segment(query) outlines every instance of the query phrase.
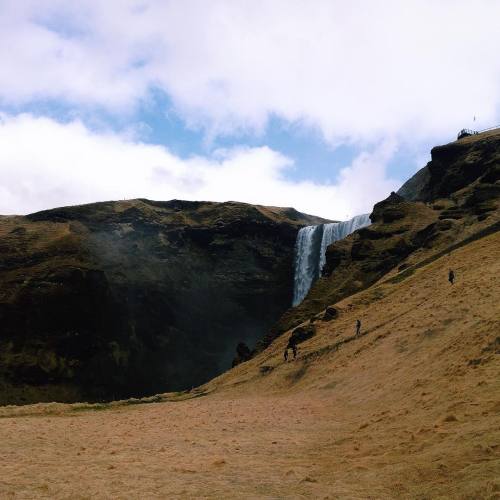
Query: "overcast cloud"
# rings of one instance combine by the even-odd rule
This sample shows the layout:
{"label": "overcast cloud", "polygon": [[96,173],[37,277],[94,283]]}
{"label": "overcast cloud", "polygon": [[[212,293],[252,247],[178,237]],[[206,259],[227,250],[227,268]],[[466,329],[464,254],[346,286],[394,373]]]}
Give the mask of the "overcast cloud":
{"label": "overcast cloud", "polygon": [[[500,2],[492,0],[322,1],[271,0],[261,1],[126,1],[1,0],[0,7],[0,105],[4,110],[0,140],[0,212],[27,212],[37,208],[122,197],[231,199],[288,206],[335,218],[371,209],[371,205],[399,183],[388,178],[386,165],[398,147],[448,137],[476,114],[479,124],[490,125],[500,123],[500,29]],[[264,135],[271,116],[316,130],[332,148],[345,143],[359,147],[359,157],[337,176],[336,183],[324,185],[286,181],[282,173],[294,160],[268,148],[250,149],[243,144],[234,150],[186,160],[174,157],[165,146],[147,146],[112,132],[92,132],[79,122],[61,123],[28,115],[14,117],[40,100],[60,103],[84,114],[103,112],[135,122],[137,109],[149,99],[154,88],[166,93],[174,109],[187,126],[203,130],[209,141],[218,137],[252,133]]]}

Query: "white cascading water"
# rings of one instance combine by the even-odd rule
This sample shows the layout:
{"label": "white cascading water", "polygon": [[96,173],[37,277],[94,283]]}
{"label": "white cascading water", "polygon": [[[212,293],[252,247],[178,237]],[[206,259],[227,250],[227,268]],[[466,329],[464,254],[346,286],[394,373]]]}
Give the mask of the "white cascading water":
{"label": "white cascading water", "polygon": [[324,224],[319,267],[321,272],[326,262],[326,248],[334,242],[344,238],[358,229],[365,227],[371,224],[369,217],[369,214],[363,214],[354,217],[347,221],[335,223]]}
{"label": "white cascading water", "polygon": [[296,241],[295,248],[294,294],[293,301],[293,306],[301,302],[309,290],[313,282],[319,275],[318,269],[317,252],[318,244],[321,244],[323,225],[316,225],[314,226],[307,226],[299,230]]}
{"label": "white cascading water", "polygon": [[344,238],[358,229],[369,225],[371,222],[369,218],[369,214],[365,214],[356,216],[348,221],[311,226],[307,226],[299,230],[297,237],[295,248],[295,266],[293,306],[297,305],[304,299],[315,280],[319,278],[322,270],[326,261],[326,250],[328,246],[334,242]]}

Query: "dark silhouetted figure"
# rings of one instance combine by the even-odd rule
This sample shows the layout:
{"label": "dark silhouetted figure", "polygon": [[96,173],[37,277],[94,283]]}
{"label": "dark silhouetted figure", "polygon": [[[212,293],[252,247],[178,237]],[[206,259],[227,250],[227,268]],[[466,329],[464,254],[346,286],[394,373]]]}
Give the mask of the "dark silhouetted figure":
{"label": "dark silhouetted figure", "polygon": [[453,285],[454,284],[455,276],[454,271],[451,269],[450,268],[448,275],[448,279],[450,283],[451,284]]}
{"label": "dark silhouetted figure", "polygon": [[356,321],[356,337],[360,335],[361,329],[361,322],[358,318]]}
{"label": "dark silhouetted figure", "polygon": [[288,359],[288,349],[292,349],[294,359],[296,358],[297,354],[297,340],[292,334],[290,337],[287,345],[284,352],[284,358],[286,362]]}

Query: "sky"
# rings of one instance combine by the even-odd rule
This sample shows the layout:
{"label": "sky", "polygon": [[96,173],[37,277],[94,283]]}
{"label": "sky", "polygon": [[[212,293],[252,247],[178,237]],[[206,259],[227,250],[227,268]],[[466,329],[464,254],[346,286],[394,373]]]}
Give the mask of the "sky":
{"label": "sky", "polygon": [[340,221],[368,211],[430,160],[430,148],[452,141],[463,127],[479,130],[500,124],[500,0],[353,0],[348,2],[332,0],[0,0],[0,214],[24,214],[55,207],[100,201],[137,198],[236,201],[286,207]]}

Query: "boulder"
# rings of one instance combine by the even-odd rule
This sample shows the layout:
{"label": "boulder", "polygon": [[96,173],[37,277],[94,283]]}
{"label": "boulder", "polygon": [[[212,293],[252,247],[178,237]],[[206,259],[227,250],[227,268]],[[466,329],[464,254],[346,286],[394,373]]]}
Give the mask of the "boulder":
{"label": "boulder", "polygon": [[232,368],[240,364],[249,360],[252,356],[252,352],[249,348],[244,342],[240,342],[237,346],[236,351],[236,356],[233,360],[232,364]]}
{"label": "boulder", "polygon": [[316,326],[312,323],[308,323],[308,324],[300,326],[296,328],[292,331],[291,337],[296,344],[300,343],[305,341],[314,336],[316,332]]}
{"label": "boulder", "polygon": [[394,192],[390,192],[392,193],[384,200],[375,204],[372,212],[370,216],[370,219],[373,223],[382,221],[387,223],[404,217],[404,212],[399,207],[406,199]]}
{"label": "boulder", "polygon": [[330,321],[338,318],[339,314],[337,309],[336,308],[332,306],[328,306],[326,309],[322,319],[324,321]]}

